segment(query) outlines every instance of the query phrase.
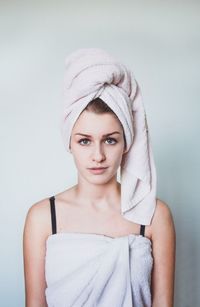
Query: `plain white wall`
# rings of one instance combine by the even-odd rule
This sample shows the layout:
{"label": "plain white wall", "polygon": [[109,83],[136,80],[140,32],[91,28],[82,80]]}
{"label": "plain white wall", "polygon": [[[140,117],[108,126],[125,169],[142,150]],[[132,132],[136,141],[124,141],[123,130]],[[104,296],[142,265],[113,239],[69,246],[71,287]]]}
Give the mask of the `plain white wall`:
{"label": "plain white wall", "polygon": [[199,116],[200,44],[200,1],[102,1],[37,1],[0,1],[0,35],[1,39],[0,76],[1,152],[1,170],[0,174],[1,200],[0,228],[1,238],[1,269],[0,278],[1,306],[24,306],[23,258],[22,253],[22,236],[25,216],[29,207],[36,202],[61,191],[76,183],[76,171],[70,155],[65,151],[60,134],[59,126],[65,56],[76,49],[84,47],[98,47],[106,49],[132,69],[141,87],[146,111],[158,175],[158,197],[167,202],[173,213],[177,236],[177,255],[175,301],[175,307],[191,307],[200,305],[199,291],[200,287],[199,253],[200,249],[199,236],[199,165]]}

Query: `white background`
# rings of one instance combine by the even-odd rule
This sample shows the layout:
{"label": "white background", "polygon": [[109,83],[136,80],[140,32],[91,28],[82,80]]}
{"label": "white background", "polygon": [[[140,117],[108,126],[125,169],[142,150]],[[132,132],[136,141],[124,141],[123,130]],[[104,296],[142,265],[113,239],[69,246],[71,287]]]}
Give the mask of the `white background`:
{"label": "white background", "polygon": [[24,293],[22,239],[24,221],[28,209],[33,203],[62,191],[76,183],[76,170],[71,157],[64,149],[59,128],[62,99],[64,67],[64,59],[67,54],[78,48],[86,47],[99,47],[105,49],[131,68],[139,82],[143,95],[158,177],[158,197],[166,202],[171,208],[174,218],[177,236],[177,252],[175,302],[175,307],[189,307],[200,306],[200,267],[199,263],[200,255],[199,231],[200,197],[199,175],[200,169],[199,119],[200,111],[199,103],[200,57],[200,1],[108,1],[9,1],[0,1],[0,127],[1,140],[0,147],[0,200],[1,212],[0,216],[1,256],[0,284],[1,306],[24,306]]}

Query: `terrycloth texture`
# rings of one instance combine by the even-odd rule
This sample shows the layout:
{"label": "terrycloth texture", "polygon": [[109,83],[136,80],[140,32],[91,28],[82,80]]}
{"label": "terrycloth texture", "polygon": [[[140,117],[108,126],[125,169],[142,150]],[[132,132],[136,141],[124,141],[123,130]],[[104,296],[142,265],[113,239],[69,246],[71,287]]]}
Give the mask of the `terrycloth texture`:
{"label": "terrycloth texture", "polygon": [[64,104],[61,123],[61,129],[64,143],[67,151],[70,151],[70,139],[72,128],[80,114],[90,101],[97,97],[101,98],[115,113],[118,117],[124,129],[128,152],[124,154],[121,165],[121,212],[126,219],[139,224],[150,225],[155,210],[156,202],[156,173],[147,124],[146,116],[141,97],[140,89],[132,73],[122,64],[117,61],[110,55],[102,49],[93,48],[87,49],[80,49],[74,52],[67,57],[65,62],[66,66],[64,88],[65,93]]}
{"label": "terrycloth texture", "polygon": [[153,263],[151,241],[145,237],[133,234],[126,236],[114,238],[98,234],[64,233],[58,233],[50,236],[47,240],[45,271],[47,285],[46,292],[46,299],[49,307],[151,307],[151,295],[150,288],[152,267]]}

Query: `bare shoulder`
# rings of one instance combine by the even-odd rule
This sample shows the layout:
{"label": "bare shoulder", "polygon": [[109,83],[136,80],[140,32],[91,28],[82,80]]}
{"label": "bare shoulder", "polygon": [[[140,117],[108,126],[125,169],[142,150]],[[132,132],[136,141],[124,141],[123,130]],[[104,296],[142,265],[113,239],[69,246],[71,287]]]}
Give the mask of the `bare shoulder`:
{"label": "bare shoulder", "polygon": [[174,286],[174,282],[176,247],[176,239],[174,223],[171,210],[168,204],[158,198],[155,210],[151,225],[152,237],[152,253],[154,262],[152,274],[152,286],[151,284],[153,306],[173,306]]}
{"label": "bare shoulder", "polygon": [[170,232],[175,234],[175,229],[174,222],[171,210],[168,204],[162,200],[157,198],[157,202],[155,212],[152,221],[151,229],[152,227],[152,237],[156,237],[155,236],[165,232]]}
{"label": "bare shoulder", "polygon": [[45,273],[45,264],[46,244],[46,240],[50,232],[51,222],[50,215],[49,202],[48,198],[40,201],[32,205],[29,209],[26,216],[23,235],[23,245],[24,267],[25,286],[26,296],[26,306],[42,306],[46,306],[45,293],[46,286]]}
{"label": "bare shoulder", "polygon": [[153,219],[153,224],[155,224],[159,222],[168,219],[166,220],[170,220],[172,219],[172,215],[171,210],[168,204],[162,200],[157,198],[157,202],[155,211]]}
{"label": "bare shoulder", "polygon": [[45,198],[33,204],[28,210],[25,221],[25,225],[24,230],[27,231],[37,229],[37,232],[42,234],[41,235],[49,236],[48,235],[50,234],[51,230],[50,208],[49,203],[49,199]]}
{"label": "bare shoulder", "polygon": [[27,218],[35,219],[39,220],[37,219],[43,220],[46,216],[48,210],[49,212],[49,200],[50,199],[46,198],[35,203],[28,209]]}

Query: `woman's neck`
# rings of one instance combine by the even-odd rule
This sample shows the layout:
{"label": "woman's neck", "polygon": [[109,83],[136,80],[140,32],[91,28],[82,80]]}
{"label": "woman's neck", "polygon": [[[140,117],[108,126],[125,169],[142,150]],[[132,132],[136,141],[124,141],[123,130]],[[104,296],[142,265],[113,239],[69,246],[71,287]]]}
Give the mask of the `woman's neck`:
{"label": "woman's neck", "polygon": [[103,185],[93,185],[82,183],[77,184],[75,187],[75,195],[76,199],[80,204],[84,204],[84,207],[87,206],[89,210],[89,208],[93,208],[97,210],[102,210],[103,207],[103,211],[109,209],[116,209],[116,206],[120,205],[121,188],[121,184],[116,181],[109,184]]}

